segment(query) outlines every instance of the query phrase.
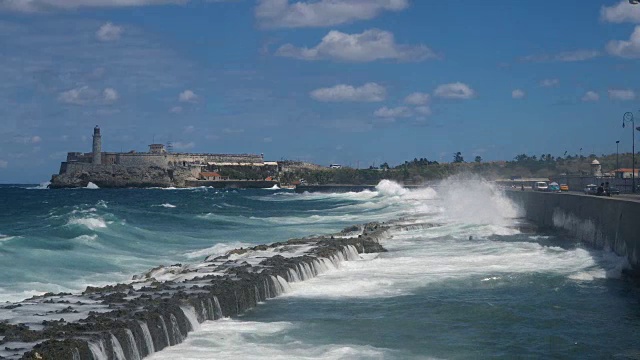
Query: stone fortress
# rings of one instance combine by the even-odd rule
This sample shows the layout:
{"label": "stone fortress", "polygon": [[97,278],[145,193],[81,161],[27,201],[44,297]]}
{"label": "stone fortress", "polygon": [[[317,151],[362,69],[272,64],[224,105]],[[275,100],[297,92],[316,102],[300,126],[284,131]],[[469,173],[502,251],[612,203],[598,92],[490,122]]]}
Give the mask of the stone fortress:
{"label": "stone fortress", "polygon": [[[91,182],[101,187],[138,187],[157,186],[162,187],[175,186],[179,187],[190,186],[196,186],[206,178],[201,175],[211,171],[219,171],[223,168],[245,168],[257,169],[261,172],[274,175],[278,173],[278,162],[265,162],[262,154],[223,154],[201,153],[176,153],[167,151],[163,144],[150,144],[148,152],[103,152],[101,132],[98,125],[94,128],[92,152],[88,153],[76,152],[68,152],[66,161],[61,163],[59,174],[53,176],[50,187],[54,188],[69,187],[82,187]],[[270,185],[268,184],[252,184],[256,185]],[[217,179],[224,179],[219,175]]]}

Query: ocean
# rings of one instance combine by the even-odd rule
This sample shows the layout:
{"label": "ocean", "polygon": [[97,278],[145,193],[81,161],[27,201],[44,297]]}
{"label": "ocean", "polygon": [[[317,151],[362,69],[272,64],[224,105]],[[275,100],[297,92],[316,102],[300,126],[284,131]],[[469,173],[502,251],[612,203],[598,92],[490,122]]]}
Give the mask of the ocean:
{"label": "ocean", "polygon": [[[177,189],[84,189],[47,190],[44,186],[16,185],[0,186],[0,303],[18,301],[47,292],[81,292],[85,287],[130,281],[133,276],[157,266],[201,261],[206,257],[238,248],[319,234],[333,233],[351,225],[369,222],[401,221],[409,226],[390,234],[381,243],[389,252],[377,254],[361,254],[359,260],[343,262],[340,267],[307,281],[294,283],[285,295],[266,301],[239,317],[205,322],[182,343],[152,355],[150,359],[473,359],[485,358],[640,358],[640,286],[621,275],[627,260],[608,251],[592,249],[560,233],[531,232],[519,209],[489,182],[455,178],[420,190],[408,190],[385,180],[373,191],[337,194],[300,194],[280,189],[220,190],[207,188]],[[410,226],[417,221],[431,226]]]}

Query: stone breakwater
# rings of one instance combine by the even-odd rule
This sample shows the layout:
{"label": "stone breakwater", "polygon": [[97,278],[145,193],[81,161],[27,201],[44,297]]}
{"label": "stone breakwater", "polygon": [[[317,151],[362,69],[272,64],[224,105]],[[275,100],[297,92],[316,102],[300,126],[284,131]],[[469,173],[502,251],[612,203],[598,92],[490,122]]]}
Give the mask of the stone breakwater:
{"label": "stone breakwater", "polygon": [[190,331],[196,330],[201,322],[236,316],[256,306],[264,300],[275,297],[287,291],[289,283],[303,281],[340,266],[341,262],[359,259],[359,253],[373,253],[386,251],[378,242],[392,228],[403,228],[402,224],[395,225],[372,223],[348,228],[337,234],[297,239],[272,244],[232,250],[221,256],[210,256],[199,264],[160,266],[140,275],[135,276],[132,283],[88,288],[81,294],[46,294],[17,303],[0,305],[0,359],[49,359],[138,360],[166,347],[181,343]]}

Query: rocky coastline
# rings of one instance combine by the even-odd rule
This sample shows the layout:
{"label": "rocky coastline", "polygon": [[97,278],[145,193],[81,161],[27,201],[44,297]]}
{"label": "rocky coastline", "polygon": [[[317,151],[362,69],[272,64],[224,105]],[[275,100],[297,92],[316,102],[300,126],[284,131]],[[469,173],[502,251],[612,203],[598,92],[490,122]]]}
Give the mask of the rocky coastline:
{"label": "rocky coastline", "polygon": [[50,293],[20,302],[0,305],[0,359],[49,359],[138,360],[164,348],[181,343],[190,331],[196,330],[201,322],[239,315],[263,301],[278,296],[287,290],[289,283],[307,280],[330,269],[339,267],[341,262],[358,259],[360,253],[374,253],[387,251],[378,243],[388,230],[402,225],[372,223],[348,228],[337,234],[304,238],[246,248],[235,249],[221,256],[209,256],[202,263],[161,266],[134,277],[132,283],[88,288],[81,294]]}

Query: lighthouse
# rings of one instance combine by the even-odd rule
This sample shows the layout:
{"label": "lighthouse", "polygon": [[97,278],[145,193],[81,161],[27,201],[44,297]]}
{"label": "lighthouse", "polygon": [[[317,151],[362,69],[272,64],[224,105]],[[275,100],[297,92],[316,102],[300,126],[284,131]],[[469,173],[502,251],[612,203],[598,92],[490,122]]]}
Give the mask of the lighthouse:
{"label": "lighthouse", "polygon": [[100,129],[98,125],[96,125],[94,129],[93,140],[92,155],[93,155],[92,159],[92,163],[95,164],[100,165],[101,163],[101,138]]}

